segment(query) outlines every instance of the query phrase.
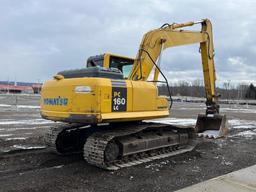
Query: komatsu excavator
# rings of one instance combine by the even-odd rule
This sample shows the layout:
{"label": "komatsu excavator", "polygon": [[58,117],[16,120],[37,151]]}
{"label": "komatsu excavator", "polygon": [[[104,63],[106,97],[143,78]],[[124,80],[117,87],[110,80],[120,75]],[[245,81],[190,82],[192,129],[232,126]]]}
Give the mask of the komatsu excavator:
{"label": "komatsu excavator", "polygon": [[[90,57],[87,61],[87,68],[63,71],[54,76],[53,80],[46,81],[43,85],[41,95],[41,114],[43,118],[50,120],[57,121],[56,125],[50,128],[45,138],[46,144],[60,154],[65,154],[77,151],[83,151],[83,157],[89,163],[102,168],[112,170],[130,166],[190,151],[195,147],[198,142],[197,134],[202,132],[216,130],[219,137],[225,136],[228,130],[226,116],[219,114],[218,96],[216,95],[215,82],[214,52],[212,26],[209,20],[205,19],[198,22],[191,22],[180,24],[166,24],[145,34],[140,45],[137,55],[135,59],[111,54],[106,54]],[[206,100],[206,114],[199,115],[195,127],[179,127],[166,124],[143,121],[158,118],[169,117],[172,103],[171,92],[168,85],[168,81],[161,70],[159,63],[162,51],[170,47],[193,44],[199,43],[203,69]],[[157,85],[159,72],[163,77],[170,93],[170,101],[164,96],[159,96]],[[201,24],[201,31],[184,30],[185,27]],[[153,73],[153,80],[149,80],[151,75]]]}

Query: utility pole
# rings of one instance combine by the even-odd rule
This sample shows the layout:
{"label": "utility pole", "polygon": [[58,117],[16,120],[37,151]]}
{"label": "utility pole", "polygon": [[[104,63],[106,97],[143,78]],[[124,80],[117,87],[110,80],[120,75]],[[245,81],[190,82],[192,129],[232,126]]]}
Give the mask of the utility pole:
{"label": "utility pole", "polygon": [[7,88],[7,94],[9,94],[9,77],[8,75]]}

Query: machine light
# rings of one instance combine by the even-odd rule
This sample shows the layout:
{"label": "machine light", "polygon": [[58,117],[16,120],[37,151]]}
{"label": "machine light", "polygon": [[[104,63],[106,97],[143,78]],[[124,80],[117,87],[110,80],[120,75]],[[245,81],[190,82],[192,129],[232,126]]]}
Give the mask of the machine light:
{"label": "machine light", "polygon": [[76,86],[75,88],[75,92],[78,93],[91,93],[92,91],[91,87],[87,86]]}

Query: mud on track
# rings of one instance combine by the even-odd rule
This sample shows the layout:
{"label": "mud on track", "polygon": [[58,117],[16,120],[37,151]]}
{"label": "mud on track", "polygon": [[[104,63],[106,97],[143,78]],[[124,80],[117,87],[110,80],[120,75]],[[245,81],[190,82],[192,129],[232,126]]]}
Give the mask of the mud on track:
{"label": "mud on track", "polygon": [[[82,158],[82,154],[77,154],[66,156],[60,156],[53,153],[46,148],[43,142],[43,136],[52,122],[43,120],[40,117],[38,108],[34,107],[25,107],[18,109],[11,107],[0,107],[0,191],[134,191],[173,191],[214,177],[220,175],[252,165],[256,163],[256,123],[255,117],[256,109],[251,106],[249,107],[245,106],[225,105],[222,111],[227,114],[232,128],[229,137],[225,140],[220,139],[213,141],[205,140],[192,152],[174,157],[163,159],[132,167],[126,168],[113,172],[105,171],[87,164]],[[204,112],[204,105],[191,103],[175,103],[172,113],[172,118],[162,120],[170,123],[183,124],[194,124],[197,113]],[[34,100],[32,105],[28,103],[22,104],[29,106],[36,106]]]}

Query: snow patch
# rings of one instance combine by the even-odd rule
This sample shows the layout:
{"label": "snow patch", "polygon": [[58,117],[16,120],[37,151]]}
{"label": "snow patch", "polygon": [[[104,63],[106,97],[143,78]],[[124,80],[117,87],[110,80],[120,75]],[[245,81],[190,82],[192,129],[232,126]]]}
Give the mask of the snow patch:
{"label": "snow patch", "polygon": [[13,135],[14,134],[0,134],[0,137],[9,137]]}
{"label": "snow patch", "polygon": [[252,109],[248,108],[250,109],[242,108],[221,108],[220,111],[223,112],[228,112],[243,113],[256,113],[256,109]]}
{"label": "snow patch", "polygon": [[[163,119],[149,120],[144,121],[147,122],[151,122],[167,124],[181,126],[195,126],[196,122],[196,119],[184,118],[161,118]],[[232,120],[228,120],[228,124],[229,124],[231,128],[255,128],[256,130],[256,121],[247,120],[231,119]]]}
{"label": "snow patch", "polygon": [[60,165],[52,167],[53,168],[57,168],[58,169],[63,167],[65,165]]}
{"label": "snow patch", "polygon": [[14,137],[12,138],[6,138],[5,141],[18,140],[26,140],[28,138],[26,137]]}
{"label": "snow patch", "polygon": [[231,127],[236,129],[247,128],[256,128],[256,121],[245,120],[233,119],[228,121],[229,125],[231,125]]}
{"label": "snow patch", "polygon": [[151,122],[160,123],[174,125],[180,126],[178,125],[187,126],[191,126],[196,124],[196,119],[182,118],[162,118],[164,119],[148,120],[144,121],[147,122]]}
{"label": "snow patch", "polygon": [[246,125],[237,125],[232,128],[241,129],[255,129],[256,127],[256,123],[255,125],[251,125],[250,124]]}
{"label": "snow patch", "polygon": [[36,109],[40,109],[40,106],[25,105],[12,105],[4,104],[0,104],[0,107],[10,107],[8,108],[12,107],[23,108]]}
{"label": "snow patch", "polygon": [[6,131],[10,132],[18,130],[32,130],[44,128],[47,128],[49,126],[43,126],[39,127],[32,127],[28,128],[24,127],[10,128],[7,127],[6,129],[0,129],[0,131]]}
{"label": "snow patch", "polygon": [[40,109],[40,106],[36,106],[26,105],[17,105],[17,108],[23,108],[36,109]]}
{"label": "snow patch", "polygon": [[45,146],[34,146],[20,145],[13,145],[14,148],[19,149],[27,150],[36,149],[43,149],[47,147]]}
{"label": "snow patch", "polygon": [[252,137],[256,136],[256,132],[251,130],[246,130],[248,131],[244,131],[237,134],[234,136],[240,136],[248,138],[252,138]]}
{"label": "snow patch", "polygon": [[28,125],[32,124],[34,125],[45,124],[52,123],[52,121],[41,119],[31,119],[27,120],[22,120],[12,121],[14,120],[8,121],[4,121],[0,122],[0,125],[8,125],[23,124],[30,124]]}
{"label": "snow patch", "polygon": [[7,153],[11,151],[11,149],[1,149],[0,152],[3,153]]}
{"label": "snow patch", "polygon": [[4,104],[0,104],[0,107],[11,107],[11,105]]}
{"label": "snow patch", "polygon": [[[201,109],[203,108],[198,108],[194,107],[196,108],[191,107],[185,108],[187,107],[180,107],[182,108],[177,108],[174,110],[203,110]],[[207,108],[205,107],[203,109],[204,110]]]}
{"label": "snow patch", "polygon": [[152,163],[148,165],[145,166],[146,169],[151,169],[153,172],[158,171],[159,171],[159,169],[168,164],[169,164],[170,161],[168,160],[164,160],[166,161],[162,161],[158,163]]}
{"label": "snow patch", "polygon": [[30,132],[28,133],[23,133],[26,135],[30,135],[34,134]]}

